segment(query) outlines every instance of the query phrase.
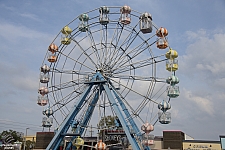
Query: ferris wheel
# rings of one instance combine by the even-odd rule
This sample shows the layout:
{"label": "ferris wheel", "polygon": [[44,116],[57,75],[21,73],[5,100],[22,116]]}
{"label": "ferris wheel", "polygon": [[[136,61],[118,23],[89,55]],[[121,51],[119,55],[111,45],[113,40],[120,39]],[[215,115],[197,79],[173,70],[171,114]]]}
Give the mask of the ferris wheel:
{"label": "ferris wheel", "polygon": [[55,135],[47,149],[57,149],[62,142],[64,137],[68,135],[73,136],[67,147],[76,146],[78,150],[80,138],[87,136],[90,130],[95,129],[97,133],[100,144],[96,143],[96,149],[106,149],[103,147],[101,148],[97,145],[104,145],[104,137],[100,134],[103,131],[116,131],[121,127],[128,141],[119,143],[129,143],[133,149],[149,149],[150,145],[154,144],[154,136],[149,132],[153,131],[156,123],[167,124],[171,122],[171,113],[167,111],[171,108],[170,99],[175,98],[179,96],[178,77],[174,75],[178,67],[178,53],[170,47],[167,37],[168,33],[167,29],[163,27],[157,27],[152,18],[151,14],[146,12],[142,13],[136,11],[125,5],[121,7],[111,7],[103,6],[79,15],[69,23],[64,26],[49,46],[40,70],[40,76],[39,93],[37,104],[43,107],[43,115],[42,126],[49,128],[54,126],[57,130]]}

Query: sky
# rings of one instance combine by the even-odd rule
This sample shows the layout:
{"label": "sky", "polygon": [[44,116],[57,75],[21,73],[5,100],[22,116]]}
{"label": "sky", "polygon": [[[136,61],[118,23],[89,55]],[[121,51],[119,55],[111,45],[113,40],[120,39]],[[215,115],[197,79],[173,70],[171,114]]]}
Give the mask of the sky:
{"label": "sky", "polygon": [[18,131],[23,132],[28,128],[28,135],[33,135],[38,131],[42,131],[41,125],[42,111],[40,107],[36,103],[38,92],[40,68],[49,45],[63,27],[80,14],[104,5],[107,6],[118,6],[129,5],[133,10],[148,12],[152,14],[154,23],[167,28],[169,32],[169,45],[179,53],[179,69],[176,73],[180,80],[180,96],[171,102],[172,123],[166,126],[158,126],[154,134],[161,135],[163,130],[180,130],[197,140],[212,140],[219,141],[219,135],[225,135],[225,96],[224,92],[225,88],[225,62],[224,58],[225,54],[225,0],[219,0],[215,1],[207,0],[190,0],[186,1],[174,0],[169,1],[163,0],[159,1],[153,0],[117,0],[109,1],[95,0],[94,3],[90,0],[79,1],[75,0],[59,1],[47,1],[43,0],[37,1],[8,1],[0,0],[0,7],[0,71],[0,131],[11,129]]}

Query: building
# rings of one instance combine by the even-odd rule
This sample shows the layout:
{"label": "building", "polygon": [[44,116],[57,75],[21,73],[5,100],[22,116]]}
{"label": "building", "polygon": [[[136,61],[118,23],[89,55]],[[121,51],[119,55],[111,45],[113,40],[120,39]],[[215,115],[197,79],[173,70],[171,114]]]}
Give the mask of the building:
{"label": "building", "polygon": [[[161,150],[165,149],[176,150],[225,150],[225,148],[221,149],[222,144],[225,147],[225,136],[220,136],[221,141],[214,141],[198,140],[194,140],[194,138],[190,136],[179,130],[166,130],[164,131],[163,132],[163,136],[155,136],[154,140],[154,144],[150,146],[152,150]],[[54,132],[37,132],[37,136],[36,147],[35,149],[45,149],[53,137],[54,136]],[[92,150],[96,149],[94,147],[97,142],[97,137],[84,137],[83,140],[85,141],[84,145],[80,149],[85,150]],[[118,143],[119,137],[123,137],[122,133],[116,134],[118,133],[114,133],[112,134],[106,134],[107,138],[105,139],[105,143],[108,145],[116,143]],[[108,150],[121,150],[121,146],[116,146],[114,147],[108,148]],[[70,137],[66,137],[64,142],[69,141],[70,141]],[[61,146],[59,150],[63,149],[63,142]],[[133,149],[129,146],[126,148],[130,150]],[[90,145],[93,147],[90,147],[84,146],[86,145]]]}
{"label": "building", "polygon": [[163,149],[163,136],[155,136],[154,141],[154,145],[151,146],[151,149]]}
{"label": "building", "polygon": [[36,140],[35,149],[40,149],[40,150],[44,149],[42,150],[46,149],[46,148],[50,142],[51,140],[54,136],[54,132],[37,132],[36,135]]}
{"label": "building", "polygon": [[27,135],[29,136],[25,136],[23,137],[27,140],[26,141],[36,142],[36,135]]}

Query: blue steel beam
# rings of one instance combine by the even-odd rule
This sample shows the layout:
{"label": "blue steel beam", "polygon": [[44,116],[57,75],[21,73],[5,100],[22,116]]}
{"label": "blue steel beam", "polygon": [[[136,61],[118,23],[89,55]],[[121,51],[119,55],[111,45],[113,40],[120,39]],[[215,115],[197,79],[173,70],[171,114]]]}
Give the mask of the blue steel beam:
{"label": "blue steel beam", "polygon": [[70,126],[71,121],[73,120],[78,113],[80,109],[80,108],[85,100],[86,97],[89,93],[92,87],[92,85],[88,85],[82,94],[80,98],[74,106],[72,110],[71,110],[69,114],[65,119],[61,125],[59,129],[56,133],[46,149],[48,150],[52,149],[50,150],[57,150],[60,144],[64,137],[62,134],[66,133],[68,130]]}
{"label": "blue steel beam", "polygon": [[[99,96],[99,92],[97,92],[95,96],[90,105],[90,106],[86,112],[83,122],[82,121],[81,126],[86,126],[90,120],[92,115],[97,102],[98,102]],[[80,135],[82,135],[84,131],[84,128],[79,128],[81,129],[76,130],[76,133],[80,133]],[[100,95],[102,91],[101,89],[100,93]]]}
{"label": "blue steel beam", "polygon": [[[84,131],[84,128],[88,123],[89,122],[92,115],[97,102],[98,102],[99,96],[99,90],[98,90],[95,95],[89,106],[87,112],[86,110],[85,116],[81,124],[79,125],[83,127],[78,127],[75,132],[76,133],[82,135]],[[69,150],[72,145],[72,142],[71,142],[67,145],[66,150]],[[74,136],[71,141],[73,141],[76,137]],[[100,90],[100,95],[102,91],[103,90]]]}
{"label": "blue steel beam", "polygon": [[[102,85],[105,90],[108,97],[109,101],[112,105],[113,108],[121,123],[129,141],[133,149],[137,150],[141,150],[141,149],[138,144],[134,137],[132,137],[129,127],[126,122],[126,121],[119,108],[108,86],[105,82],[106,81],[99,71],[93,77],[91,81],[86,84],[89,84],[82,94],[80,98],[70,113],[64,121],[61,126],[60,130],[56,133],[54,137],[46,149],[49,150],[57,150],[60,144],[64,137],[63,134],[65,134],[68,130],[70,126],[71,121],[74,119],[79,112],[82,105],[90,91],[93,85]],[[94,107],[98,100],[99,95],[98,93],[97,95],[98,91],[92,101],[93,106],[92,104],[85,115],[84,120],[81,125],[83,125],[87,124],[91,117],[90,113],[91,114],[92,114],[95,107]],[[119,97],[118,94],[113,91],[121,106],[126,116],[130,116],[129,112]],[[138,129],[134,121],[133,120],[131,121],[129,120],[131,124],[135,129],[138,134]],[[84,129],[81,128],[79,133],[79,130],[76,130],[76,134],[77,133],[83,134]]]}
{"label": "blue steel beam", "polygon": [[114,89],[112,90],[117,99],[119,103],[127,118],[135,132],[138,137],[139,135],[140,137],[141,133],[139,129],[134,121],[131,116],[128,110],[125,105],[121,99],[118,95],[116,91]]}
{"label": "blue steel beam", "polygon": [[[114,88],[112,90],[117,99],[119,103],[127,118],[135,132],[139,139],[140,141],[141,139],[141,135],[142,135],[139,129],[134,121],[131,116],[128,110],[123,102],[117,93]],[[145,146],[145,149],[147,150],[151,150],[151,148],[147,146]]]}
{"label": "blue steel beam", "polygon": [[[99,90],[95,95],[94,99],[92,100],[91,104],[86,113],[83,121],[81,124],[81,126],[86,126],[92,115],[96,104],[98,100],[99,94]],[[106,81],[100,73],[101,72],[96,72],[96,73],[92,78],[92,80],[84,84],[98,85],[102,84],[102,83],[106,82]],[[79,135],[82,135],[84,130],[83,128],[78,127],[75,132],[75,133],[79,133]],[[69,142],[68,146],[67,144],[66,150],[69,150],[72,146],[72,142]],[[100,94],[102,92],[101,87],[99,86],[100,90]],[[75,136],[74,135],[71,141],[77,137]]]}
{"label": "blue steel beam", "polygon": [[88,84],[88,85],[82,94],[80,98],[77,102],[74,107],[70,112],[69,114],[65,119],[61,125],[60,129],[58,130],[51,141],[46,149],[49,150],[57,150],[57,149],[59,146],[70,126],[71,121],[74,119],[79,112],[80,110],[80,108],[85,100],[86,97],[89,93],[91,89],[94,84],[100,84],[96,81],[102,80],[100,81],[104,81],[104,79],[100,74],[98,71],[92,78],[91,82],[86,83]]}
{"label": "blue steel beam", "polygon": [[141,150],[141,149],[138,144],[136,140],[132,137],[130,132],[129,127],[126,122],[126,121],[121,112],[111,92],[108,86],[109,85],[103,84],[103,86],[107,94],[109,100],[113,108],[121,123],[123,128],[130,143],[132,147],[132,149],[137,150]]}

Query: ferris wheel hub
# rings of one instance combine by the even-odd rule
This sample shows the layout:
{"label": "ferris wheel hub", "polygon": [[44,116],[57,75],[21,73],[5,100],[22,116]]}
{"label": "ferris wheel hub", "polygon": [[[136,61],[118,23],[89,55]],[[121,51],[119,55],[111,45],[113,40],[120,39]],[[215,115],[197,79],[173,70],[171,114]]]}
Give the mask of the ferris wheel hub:
{"label": "ferris wheel hub", "polygon": [[101,68],[99,68],[95,71],[98,72],[100,72],[103,76],[107,76],[111,77],[113,72],[112,71],[112,70],[109,65],[105,65]]}
{"label": "ferris wheel hub", "polygon": [[100,68],[99,68],[95,71],[98,72],[103,73],[103,70]]}

